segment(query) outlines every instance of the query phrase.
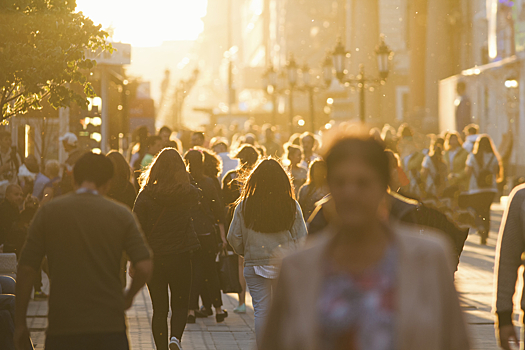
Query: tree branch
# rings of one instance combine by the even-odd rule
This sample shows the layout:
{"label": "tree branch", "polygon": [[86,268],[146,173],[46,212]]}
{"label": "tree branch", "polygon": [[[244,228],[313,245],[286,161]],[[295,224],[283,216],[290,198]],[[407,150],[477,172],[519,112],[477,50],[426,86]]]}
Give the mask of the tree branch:
{"label": "tree branch", "polygon": [[10,98],[6,99],[5,103],[8,103],[14,100],[15,100],[22,95],[23,95],[23,92],[22,92],[18,94],[17,94]]}
{"label": "tree branch", "polygon": [[9,114],[8,114],[4,116],[2,115],[0,119],[0,122],[6,120],[15,115],[17,114],[14,112]]}

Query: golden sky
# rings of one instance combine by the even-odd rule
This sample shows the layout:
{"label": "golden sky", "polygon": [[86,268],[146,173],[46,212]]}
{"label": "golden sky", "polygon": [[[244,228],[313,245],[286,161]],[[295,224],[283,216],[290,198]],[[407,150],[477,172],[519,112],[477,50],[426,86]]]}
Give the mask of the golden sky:
{"label": "golden sky", "polygon": [[159,46],[163,41],[180,40],[195,40],[201,32],[203,25],[201,19],[206,13],[207,0],[77,0],[77,10],[82,12],[96,23],[100,23],[106,29],[111,26],[114,30],[113,40],[129,43],[136,47]]}

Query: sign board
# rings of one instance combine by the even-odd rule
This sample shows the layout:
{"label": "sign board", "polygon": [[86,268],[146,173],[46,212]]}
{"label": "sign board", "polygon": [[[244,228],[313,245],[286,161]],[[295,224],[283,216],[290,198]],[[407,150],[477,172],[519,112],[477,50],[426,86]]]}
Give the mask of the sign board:
{"label": "sign board", "polygon": [[98,65],[127,65],[131,63],[131,45],[123,43],[111,43],[115,51],[111,54],[106,51],[87,52],[86,58],[91,59],[96,61]]}

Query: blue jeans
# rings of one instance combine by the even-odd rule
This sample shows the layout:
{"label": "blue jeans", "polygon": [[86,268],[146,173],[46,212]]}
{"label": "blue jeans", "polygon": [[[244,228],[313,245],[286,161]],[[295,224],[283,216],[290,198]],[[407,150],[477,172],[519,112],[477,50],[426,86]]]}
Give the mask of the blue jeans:
{"label": "blue jeans", "polygon": [[244,267],[244,276],[251,295],[254,309],[255,329],[257,345],[260,349],[263,328],[265,325],[265,321],[268,315],[271,302],[272,291],[275,291],[277,279],[269,279],[256,275],[253,267]]}

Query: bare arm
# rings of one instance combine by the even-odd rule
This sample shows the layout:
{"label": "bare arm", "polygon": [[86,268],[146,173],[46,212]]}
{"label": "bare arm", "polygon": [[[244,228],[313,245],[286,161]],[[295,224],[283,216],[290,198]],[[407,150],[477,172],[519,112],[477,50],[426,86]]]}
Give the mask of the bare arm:
{"label": "bare arm", "polygon": [[228,241],[227,243],[226,237],[225,228],[223,223],[221,223],[217,226],[219,226],[220,235],[223,246],[223,249],[226,249],[227,247]]}
{"label": "bare arm", "polygon": [[19,350],[23,350],[27,349],[29,338],[29,331],[27,325],[26,316],[29,302],[34,282],[38,272],[30,266],[25,265],[21,265],[18,267],[16,288],[15,315],[15,333],[14,337],[15,345],[15,349]]}
{"label": "bare arm", "polygon": [[129,309],[132,305],[134,297],[140,290],[149,280],[151,276],[153,269],[153,263],[151,259],[145,259],[147,260],[142,260],[133,264],[134,275],[133,276],[131,286],[125,292],[125,310]]}
{"label": "bare arm", "polygon": [[244,256],[244,242],[242,232],[242,225],[243,227],[241,209],[239,204],[235,210],[234,216],[228,232],[227,239],[230,244],[235,252],[235,253],[239,255]]}
{"label": "bare arm", "polygon": [[465,167],[465,171],[464,173],[467,178],[471,178],[469,177],[471,176],[473,172],[473,168],[471,166],[467,166]]}
{"label": "bare arm", "polygon": [[420,172],[421,180],[424,181],[425,181],[429,173],[429,170],[427,168],[423,167],[422,168]]}

